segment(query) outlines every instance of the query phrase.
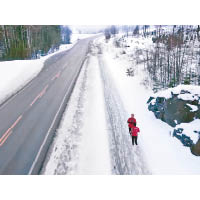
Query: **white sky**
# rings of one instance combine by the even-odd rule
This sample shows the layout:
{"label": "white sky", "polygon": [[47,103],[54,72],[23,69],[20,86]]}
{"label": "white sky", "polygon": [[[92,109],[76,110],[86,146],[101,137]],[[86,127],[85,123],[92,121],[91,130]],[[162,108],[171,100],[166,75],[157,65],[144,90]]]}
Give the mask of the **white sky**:
{"label": "white sky", "polygon": [[50,0],[46,1],[36,0],[19,0],[15,1],[11,0],[1,0],[0,8],[0,24],[54,24],[85,25],[95,25],[126,24],[186,24],[199,24],[199,8],[197,0],[184,1],[172,0],[165,1],[155,0],[79,0]]}

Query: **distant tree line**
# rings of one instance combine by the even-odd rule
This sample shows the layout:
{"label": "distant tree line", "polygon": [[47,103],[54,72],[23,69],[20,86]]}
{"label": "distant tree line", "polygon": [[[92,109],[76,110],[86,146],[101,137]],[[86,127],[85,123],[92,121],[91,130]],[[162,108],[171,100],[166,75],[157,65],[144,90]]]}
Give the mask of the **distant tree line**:
{"label": "distant tree line", "polygon": [[118,30],[116,26],[113,25],[105,29],[104,33],[105,35],[105,39],[108,40],[112,37],[110,36],[115,36],[118,32]]}
{"label": "distant tree line", "polygon": [[45,55],[58,49],[61,43],[70,43],[70,39],[71,31],[67,26],[51,25],[0,25],[0,60],[4,60],[27,59],[34,59],[41,55]]}

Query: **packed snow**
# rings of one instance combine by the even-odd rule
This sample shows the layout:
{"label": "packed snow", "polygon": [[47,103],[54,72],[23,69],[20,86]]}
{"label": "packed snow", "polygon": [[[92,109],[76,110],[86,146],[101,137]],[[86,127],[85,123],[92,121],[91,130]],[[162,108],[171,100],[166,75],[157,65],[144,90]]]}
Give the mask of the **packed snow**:
{"label": "packed snow", "polygon": [[189,123],[182,123],[176,126],[176,129],[181,128],[183,129],[183,132],[180,134],[185,134],[185,135],[190,137],[194,143],[196,143],[200,137],[200,119],[196,119],[191,122]]}

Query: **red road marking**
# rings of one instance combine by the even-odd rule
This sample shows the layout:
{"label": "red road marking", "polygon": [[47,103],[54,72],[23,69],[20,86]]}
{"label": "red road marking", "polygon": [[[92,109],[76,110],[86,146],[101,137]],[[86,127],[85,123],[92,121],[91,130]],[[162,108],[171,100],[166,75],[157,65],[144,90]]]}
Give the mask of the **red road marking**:
{"label": "red road marking", "polygon": [[31,106],[40,98],[43,96],[46,91],[46,90],[48,87],[48,85],[46,85],[44,89],[40,92],[32,102],[30,105]]}
{"label": "red road marking", "polygon": [[4,145],[3,144],[7,139],[12,132],[12,130],[17,124],[20,120],[21,120],[22,116],[21,114],[18,118],[8,130],[4,133],[0,139],[0,146]]}
{"label": "red road marking", "polygon": [[47,84],[40,94],[40,98],[44,95],[48,87],[48,86]]}
{"label": "red road marking", "polygon": [[51,79],[52,81],[55,80],[55,79],[60,77],[61,71],[60,71]]}
{"label": "red road marking", "polygon": [[51,80],[53,81],[56,77],[55,75]]}
{"label": "red road marking", "polygon": [[12,130],[11,130],[4,139],[0,144],[1,147],[5,142],[12,132]]}
{"label": "red road marking", "polygon": [[61,73],[61,72],[60,70],[57,74],[57,78],[59,78]]}
{"label": "red road marking", "polygon": [[35,103],[40,96],[40,92],[39,95],[37,95],[35,99],[34,99],[30,105],[31,106]]}

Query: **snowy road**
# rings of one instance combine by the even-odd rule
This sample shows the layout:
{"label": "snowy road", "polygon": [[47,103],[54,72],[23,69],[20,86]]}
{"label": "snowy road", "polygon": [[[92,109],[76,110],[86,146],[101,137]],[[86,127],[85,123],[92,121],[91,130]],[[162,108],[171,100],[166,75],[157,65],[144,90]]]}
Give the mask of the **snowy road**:
{"label": "snowy road", "polygon": [[27,173],[35,174],[39,171],[48,146],[57,127],[63,110],[66,103],[69,98],[72,89],[77,76],[84,61],[88,50],[88,45],[92,38],[81,40],[70,50],[53,56],[46,61],[43,69],[40,74],[18,93],[12,97],[0,107],[0,174],[29,174]]}
{"label": "snowy road", "polygon": [[[101,75],[103,80],[104,86],[104,92],[107,111],[107,120],[110,127],[110,143],[112,162],[114,174],[151,174],[144,159],[142,150],[139,145],[133,147],[131,142],[131,138],[128,132],[128,128],[126,122],[129,116],[124,107],[119,94],[113,82],[108,69],[107,64],[103,58],[103,54],[99,54],[98,57],[99,62],[99,66],[101,70]],[[98,45],[97,48],[101,48]]]}
{"label": "snowy road", "polygon": [[131,139],[128,133],[127,122],[128,114],[125,110],[117,90],[112,79],[109,75],[109,71],[106,63],[103,57],[102,51],[100,46],[94,42],[90,47],[90,52],[82,70],[76,86],[64,115],[64,117],[48,156],[45,167],[43,170],[42,174],[151,174],[146,164],[142,150],[140,146],[133,147],[131,143]]}
{"label": "snowy road", "polygon": [[[138,51],[138,46],[150,45],[153,42],[148,39],[130,38],[130,45],[132,45],[132,49],[124,49],[130,53],[125,53],[123,48],[116,47],[114,41],[116,37],[106,42],[103,37],[97,39],[90,45],[90,49],[87,60],[83,67],[65,113],[53,144],[46,160],[46,164],[41,173],[43,174],[142,174],[199,174],[199,158],[191,154],[190,149],[184,147],[179,142],[171,136],[172,128],[167,124],[155,118],[152,112],[149,112],[146,102],[153,93],[151,86],[148,83],[149,79],[143,64],[135,62],[134,52]],[[132,146],[130,137],[128,131],[127,120],[131,113],[134,113],[137,120],[137,124],[140,129],[138,140],[138,146]],[[128,77],[125,71],[131,67],[134,69],[134,76]]]}

